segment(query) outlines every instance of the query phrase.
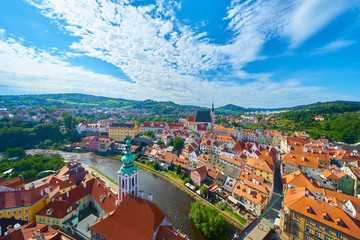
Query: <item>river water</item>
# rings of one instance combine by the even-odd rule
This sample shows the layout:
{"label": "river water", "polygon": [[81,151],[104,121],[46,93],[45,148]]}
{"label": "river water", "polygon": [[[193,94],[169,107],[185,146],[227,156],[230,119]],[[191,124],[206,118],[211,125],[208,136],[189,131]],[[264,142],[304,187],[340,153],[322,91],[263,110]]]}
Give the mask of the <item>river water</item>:
{"label": "river water", "polygon": [[[144,197],[149,193],[153,194],[153,200],[170,220],[176,228],[181,230],[183,233],[188,235],[191,239],[198,240],[203,240],[207,239],[188,217],[191,203],[195,201],[193,198],[182,191],[169,182],[149,172],[139,169],[139,173],[138,177],[139,181],[139,189],[144,191]],[[110,158],[98,156],[91,153],[72,153],[60,151],[34,149],[27,151],[27,154],[33,154],[38,153],[47,155],[52,154],[60,154],[64,159],[77,161],[85,163],[96,168],[117,182],[117,172],[120,168],[122,163],[118,160]]]}

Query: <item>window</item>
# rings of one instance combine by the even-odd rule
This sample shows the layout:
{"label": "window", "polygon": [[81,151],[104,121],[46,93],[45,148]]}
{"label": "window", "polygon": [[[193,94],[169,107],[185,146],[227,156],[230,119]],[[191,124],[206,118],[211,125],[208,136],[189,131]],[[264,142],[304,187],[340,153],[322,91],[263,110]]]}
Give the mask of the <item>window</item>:
{"label": "window", "polygon": [[294,236],[293,235],[292,240],[296,240],[296,237]]}
{"label": "window", "polygon": [[311,231],[310,227],[308,226],[306,226],[306,232],[310,233]]}
{"label": "window", "polygon": [[13,210],[13,215],[16,215],[17,213],[17,211],[15,210]]}
{"label": "window", "polygon": [[1,211],[0,213],[0,217],[4,216],[3,215]]}
{"label": "window", "polygon": [[311,219],[307,218],[307,223],[310,224],[311,223]]}
{"label": "window", "polygon": [[297,229],[293,229],[293,234],[296,235],[297,235]]}
{"label": "window", "polygon": [[28,220],[29,218],[27,214],[25,217],[25,220]]}
{"label": "window", "polygon": [[298,213],[294,213],[295,218],[298,218],[299,217]]}
{"label": "window", "polygon": [[298,227],[298,221],[294,221],[294,226]]}
{"label": "window", "polygon": [[28,212],[28,208],[25,208],[24,211],[26,214]]}
{"label": "window", "polygon": [[325,235],[324,236],[324,240],[330,240],[330,237]]}
{"label": "window", "polygon": [[339,238],[342,238],[342,233],[340,232],[336,232],[336,236]]}
{"label": "window", "polygon": [[310,236],[309,235],[305,235],[305,239],[308,240],[310,240]]}
{"label": "window", "polygon": [[11,211],[7,211],[7,215],[11,215]]}
{"label": "window", "polygon": [[326,232],[330,233],[330,228],[326,226],[325,229]]}
{"label": "window", "polygon": [[22,216],[20,216],[19,215],[18,220],[22,220]]}
{"label": "window", "polygon": [[317,228],[320,228],[321,227],[320,223],[317,222],[316,225]]}
{"label": "window", "polygon": [[315,231],[315,236],[320,237],[320,233],[316,230]]}
{"label": "window", "polygon": [[22,213],[22,209],[19,209],[18,212],[20,215]]}

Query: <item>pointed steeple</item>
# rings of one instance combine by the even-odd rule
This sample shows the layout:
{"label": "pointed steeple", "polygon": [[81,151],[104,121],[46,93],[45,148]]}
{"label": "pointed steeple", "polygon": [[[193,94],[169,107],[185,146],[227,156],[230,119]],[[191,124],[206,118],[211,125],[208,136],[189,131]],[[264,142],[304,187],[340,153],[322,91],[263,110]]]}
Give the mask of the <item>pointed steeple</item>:
{"label": "pointed steeple", "polygon": [[126,142],[126,149],[125,154],[122,158],[121,160],[123,164],[118,173],[121,173],[125,175],[129,175],[132,174],[133,171],[137,171],[138,170],[134,163],[134,160],[135,158],[130,148],[131,148],[131,143],[129,135],[128,138]]}
{"label": "pointed steeple", "polygon": [[214,109],[214,99],[212,102],[212,112],[213,114],[215,110]]}

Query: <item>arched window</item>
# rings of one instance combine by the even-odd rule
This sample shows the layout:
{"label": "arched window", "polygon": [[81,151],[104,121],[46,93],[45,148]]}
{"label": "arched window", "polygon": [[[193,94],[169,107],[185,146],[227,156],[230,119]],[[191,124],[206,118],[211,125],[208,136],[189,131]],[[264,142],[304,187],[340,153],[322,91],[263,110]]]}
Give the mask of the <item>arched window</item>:
{"label": "arched window", "polygon": [[124,179],[122,179],[122,187],[123,189],[125,184],[124,183]]}
{"label": "arched window", "polygon": [[132,178],[132,187],[134,187],[135,183],[135,178]]}

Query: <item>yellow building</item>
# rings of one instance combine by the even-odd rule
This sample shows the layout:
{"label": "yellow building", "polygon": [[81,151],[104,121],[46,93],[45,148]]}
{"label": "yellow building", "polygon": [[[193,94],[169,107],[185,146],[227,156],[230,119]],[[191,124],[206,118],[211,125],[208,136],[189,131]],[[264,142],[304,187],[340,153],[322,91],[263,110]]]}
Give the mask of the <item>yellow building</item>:
{"label": "yellow building", "polygon": [[67,227],[71,227],[78,224],[78,217],[79,213],[78,208],[74,205],[64,200],[52,199],[47,205],[36,214],[36,222],[46,224],[52,227],[57,227],[61,229],[66,229]]}
{"label": "yellow building", "polygon": [[47,194],[42,190],[34,189],[29,190],[23,190],[4,192],[0,193],[0,218],[7,218],[14,217],[17,219],[22,220],[31,221],[35,220],[35,214],[45,206],[50,200]]}
{"label": "yellow building", "polygon": [[313,239],[336,240],[351,240],[360,239],[360,226],[356,223],[358,220],[350,214],[351,206],[346,206],[349,208],[349,212],[345,212],[337,203],[335,204],[329,201],[328,202],[316,200],[314,195],[310,191],[303,187],[301,188],[292,188],[288,189],[283,202],[283,208],[280,212],[280,228],[282,232],[288,239],[293,240],[303,239],[308,240]]}
{"label": "yellow building", "polygon": [[121,142],[125,141],[125,140],[128,135],[133,139],[138,134],[139,130],[137,125],[135,124],[129,124],[117,123],[113,123],[109,128],[109,137],[111,138],[117,142]]}

